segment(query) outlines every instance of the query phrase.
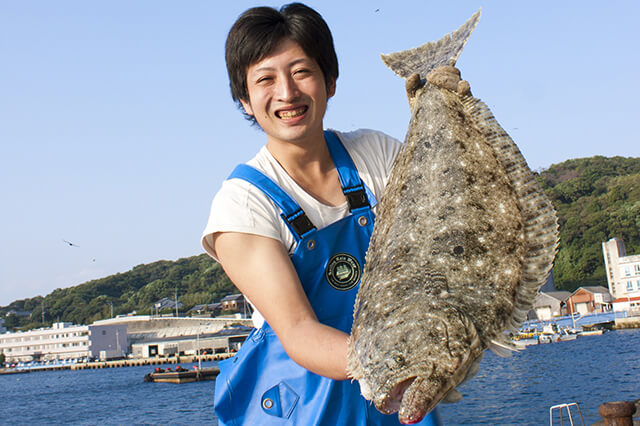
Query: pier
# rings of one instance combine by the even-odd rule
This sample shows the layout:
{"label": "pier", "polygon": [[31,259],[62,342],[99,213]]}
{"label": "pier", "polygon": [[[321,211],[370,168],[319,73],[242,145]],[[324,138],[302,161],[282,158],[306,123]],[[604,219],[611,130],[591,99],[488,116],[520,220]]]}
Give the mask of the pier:
{"label": "pier", "polygon": [[[198,355],[187,355],[185,356],[155,357],[149,358],[134,358],[104,361],[95,361],[79,363],[64,363],[43,365],[31,366],[26,368],[6,369],[0,369],[0,374],[12,374],[25,372],[72,370],[99,369],[130,367],[171,364],[181,364],[198,363]],[[223,360],[234,356],[235,352],[230,353],[204,354],[200,355],[199,360],[202,362]]]}
{"label": "pier", "polygon": [[[95,369],[110,368],[115,368],[152,365],[171,364],[179,364],[198,363],[198,356],[173,356],[171,357],[137,358],[106,361],[98,361],[74,364],[70,365],[71,370]],[[200,361],[214,361],[223,360],[231,357],[236,353],[220,353],[216,354],[200,355]]]}

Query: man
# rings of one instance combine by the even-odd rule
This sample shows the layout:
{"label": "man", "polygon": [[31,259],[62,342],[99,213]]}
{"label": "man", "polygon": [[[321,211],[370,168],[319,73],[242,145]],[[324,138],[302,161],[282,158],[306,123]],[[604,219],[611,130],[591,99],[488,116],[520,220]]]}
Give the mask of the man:
{"label": "man", "polygon": [[[222,363],[216,385],[215,410],[221,424],[379,425],[398,424],[397,415],[383,415],[361,397],[358,384],[349,380],[346,364],[347,343],[352,321],[352,313],[360,275],[374,220],[373,209],[382,193],[400,146],[399,142],[379,132],[367,130],[345,133],[324,131],[323,120],[328,100],[335,94],[338,75],[338,65],[330,30],[320,15],[305,5],[294,3],[277,10],[265,7],[249,9],[233,24],[226,41],[226,58],[232,95],[249,120],[260,126],[267,138],[266,144],[251,161],[236,168],[214,199],[202,242],[205,250],[221,264],[229,277],[255,308],[254,322],[257,327],[236,356]],[[433,412],[420,424],[438,424],[437,416]]]}

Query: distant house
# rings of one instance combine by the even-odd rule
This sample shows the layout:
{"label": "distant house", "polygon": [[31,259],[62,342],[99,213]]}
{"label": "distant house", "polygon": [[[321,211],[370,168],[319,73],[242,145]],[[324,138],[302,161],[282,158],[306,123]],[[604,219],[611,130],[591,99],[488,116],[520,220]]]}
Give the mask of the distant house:
{"label": "distant house", "polygon": [[242,294],[235,294],[226,296],[221,300],[222,310],[229,311],[247,313],[251,313],[251,307]]}
{"label": "distant house", "polygon": [[635,297],[625,297],[616,299],[611,302],[612,307],[613,311],[625,311],[630,312],[635,315],[640,315],[640,295]]}
{"label": "distant house", "polygon": [[[170,309],[172,310],[176,309],[176,301],[168,298],[163,298],[154,303],[154,307],[157,311],[161,311],[166,309]],[[177,308],[180,309],[183,305],[182,303],[178,301],[177,304]]]}
{"label": "distant house", "polygon": [[535,318],[531,318],[529,319],[549,320],[554,317],[565,315],[567,313],[565,305],[566,305],[566,301],[571,295],[571,293],[566,291],[553,291],[551,292],[539,292],[536,297],[533,307],[533,311],[535,312]]}
{"label": "distant house", "polygon": [[595,312],[603,312],[611,310],[611,303],[613,299],[607,288],[600,286],[588,286],[579,288],[566,300],[567,314],[579,313],[580,315]]}
{"label": "distant house", "polygon": [[187,315],[192,316],[205,316],[214,317],[222,311],[222,303],[213,303],[211,304],[205,304],[197,305],[190,309],[187,313]]}
{"label": "distant house", "polygon": [[22,317],[27,317],[31,316],[31,312],[26,311],[22,311],[10,310],[6,312],[5,317],[13,316]]}

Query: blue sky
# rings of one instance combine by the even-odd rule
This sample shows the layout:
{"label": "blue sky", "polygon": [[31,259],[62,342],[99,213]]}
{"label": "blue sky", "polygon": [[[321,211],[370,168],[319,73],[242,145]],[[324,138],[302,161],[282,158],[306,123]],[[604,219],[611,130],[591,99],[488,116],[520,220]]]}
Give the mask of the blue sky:
{"label": "blue sky", "polygon": [[[0,241],[0,305],[130,269],[136,265],[163,259],[173,260],[201,253],[200,238],[214,193],[235,164],[248,160],[265,143],[261,132],[249,126],[230,99],[224,59],[224,40],[233,20],[248,7],[283,3],[242,1],[225,2],[203,1],[16,1],[0,0]],[[638,58],[640,3],[632,1],[458,1],[369,0],[365,1],[315,1],[307,2],[324,16],[332,30],[340,63],[337,95],[330,101],[325,126],[341,130],[374,127],[402,140],[409,119],[403,81],[383,65],[378,56],[438,39],[457,28],[481,6],[484,15],[457,63],[474,94],[486,102],[535,170],[569,159],[596,155],[640,157],[640,144],[637,139]]]}

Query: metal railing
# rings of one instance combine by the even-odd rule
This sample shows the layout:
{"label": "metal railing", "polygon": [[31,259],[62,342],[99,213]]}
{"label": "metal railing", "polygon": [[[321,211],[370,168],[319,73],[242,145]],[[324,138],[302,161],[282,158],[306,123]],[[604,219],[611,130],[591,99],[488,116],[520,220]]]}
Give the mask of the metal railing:
{"label": "metal railing", "polygon": [[567,403],[555,405],[549,408],[549,412],[550,422],[550,426],[553,426],[554,422],[553,414],[554,410],[558,410],[560,419],[560,426],[564,425],[563,424],[564,416],[562,410],[566,409],[570,425],[573,426],[574,424],[572,415],[571,411],[571,407],[576,407],[578,411],[582,425],[584,426],[584,420],[580,408],[578,404],[574,402],[575,403]]}

